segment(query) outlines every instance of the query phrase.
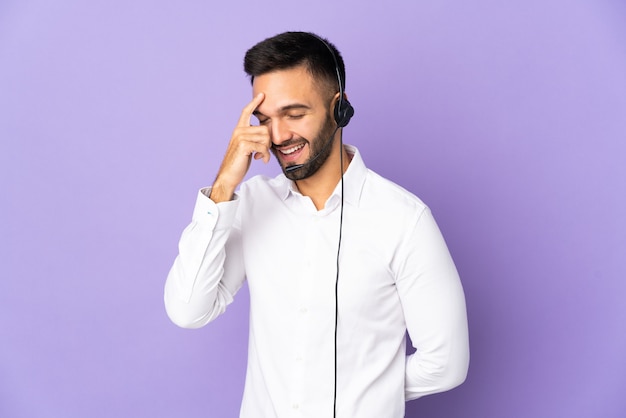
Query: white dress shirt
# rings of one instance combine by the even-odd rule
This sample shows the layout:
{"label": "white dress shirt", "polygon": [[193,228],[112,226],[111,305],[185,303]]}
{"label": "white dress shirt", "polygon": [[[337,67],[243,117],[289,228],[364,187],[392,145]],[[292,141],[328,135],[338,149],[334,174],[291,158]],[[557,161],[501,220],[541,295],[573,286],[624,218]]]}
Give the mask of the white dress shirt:
{"label": "white dress shirt", "polygon": [[[243,183],[233,201],[216,204],[208,198],[209,189],[203,189],[198,196],[191,223],[183,232],[179,245],[179,253],[169,274],[165,288],[165,306],[171,320],[181,327],[198,328],[213,320],[225,311],[247,278],[250,295],[250,320],[247,374],[240,416],[245,418],[332,417],[334,376],[335,288],[341,197],[340,183],[319,212],[311,200],[299,193],[294,183],[281,174],[274,179],[258,176]],[[465,381],[469,360],[468,335],[464,294],[454,263],[430,211],[417,197],[366,168],[356,147],[345,146],[353,158],[344,176],[344,209],[338,283],[337,418],[395,418],[404,416],[405,401],[452,388]],[[405,342],[407,329],[416,351],[407,357]]]}

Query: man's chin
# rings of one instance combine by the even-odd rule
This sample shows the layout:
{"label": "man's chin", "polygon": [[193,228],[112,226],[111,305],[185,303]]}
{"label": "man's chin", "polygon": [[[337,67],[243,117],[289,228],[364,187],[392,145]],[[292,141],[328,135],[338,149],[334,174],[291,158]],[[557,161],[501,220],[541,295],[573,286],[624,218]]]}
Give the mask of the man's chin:
{"label": "man's chin", "polygon": [[300,168],[296,168],[288,169],[291,167],[296,167],[298,164],[292,164],[288,166],[283,166],[281,167],[285,177],[293,181],[301,180],[307,177],[306,170],[306,166],[302,164]]}
{"label": "man's chin", "polygon": [[[303,180],[312,176],[318,171],[319,167],[314,164],[312,164],[308,161],[302,164],[292,164],[286,167],[284,166],[281,167],[285,177],[293,181]],[[292,169],[288,170],[289,167],[293,167]]]}

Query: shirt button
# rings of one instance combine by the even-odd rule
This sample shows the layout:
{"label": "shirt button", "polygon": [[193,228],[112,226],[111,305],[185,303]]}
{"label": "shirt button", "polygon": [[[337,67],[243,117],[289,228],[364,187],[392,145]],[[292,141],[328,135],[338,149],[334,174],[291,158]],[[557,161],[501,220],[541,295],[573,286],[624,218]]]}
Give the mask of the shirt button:
{"label": "shirt button", "polygon": [[308,309],[305,307],[301,307],[300,309],[300,313],[302,313],[303,314],[308,312]]}
{"label": "shirt button", "polygon": [[292,407],[294,410],[298,410],[299,408],[299,404],[295,403],[292,405]]}

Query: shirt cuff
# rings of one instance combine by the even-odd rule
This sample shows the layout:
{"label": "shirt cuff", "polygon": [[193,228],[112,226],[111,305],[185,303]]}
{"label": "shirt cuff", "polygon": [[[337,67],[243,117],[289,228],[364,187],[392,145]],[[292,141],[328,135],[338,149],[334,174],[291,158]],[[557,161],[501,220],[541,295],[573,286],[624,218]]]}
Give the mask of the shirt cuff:
{"label": "shirt cuff", "polygon": [[217,204],[210,199],[211,187],[199,189],[192,217],[193,221],[213,229],[229,228],[233,224],[239,203],[238,195],[236,193],[232,200],[227,202],[222,202]]}

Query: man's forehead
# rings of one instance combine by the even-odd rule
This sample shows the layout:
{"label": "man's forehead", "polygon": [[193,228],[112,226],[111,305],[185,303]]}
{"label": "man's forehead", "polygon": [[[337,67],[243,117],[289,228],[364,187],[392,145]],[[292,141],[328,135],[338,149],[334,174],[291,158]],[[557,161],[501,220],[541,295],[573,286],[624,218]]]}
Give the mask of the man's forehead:
{"label": "man's forehead", "polygon": [[303,66],[292,67],[292,68],[276,70],[255,76],[252,84],[253,89],[266,88],[281,88],[306,87],[313,84],[313,78],[309,71]]}
{"label": "man's forehead", "polygon": [[318,102],[323,102],[320,89],[316,82],[314,84],[311,76],[306,70],[294,69],[289,70],[281,70],[267,73],[254,78],[253,85],[253,97],[261,93],[265,93],[265,98],[258,108],[260,112],[267,114],[266,112],[276,112],[297,107],[312,107]]}

